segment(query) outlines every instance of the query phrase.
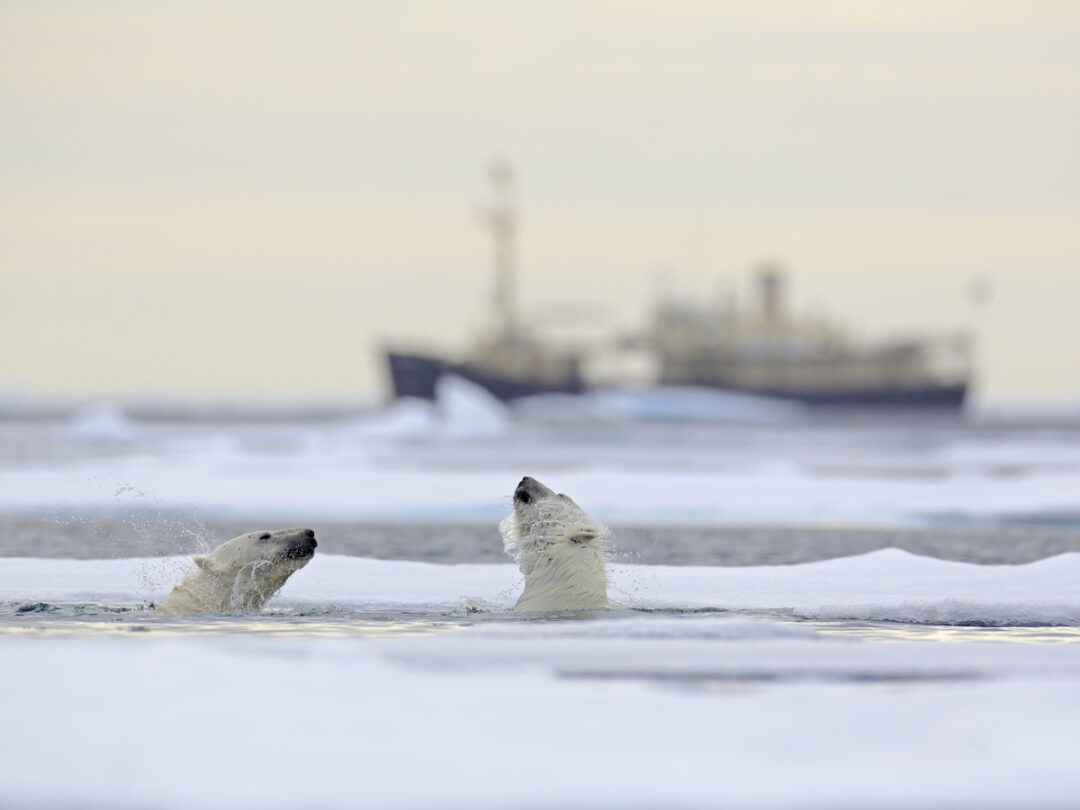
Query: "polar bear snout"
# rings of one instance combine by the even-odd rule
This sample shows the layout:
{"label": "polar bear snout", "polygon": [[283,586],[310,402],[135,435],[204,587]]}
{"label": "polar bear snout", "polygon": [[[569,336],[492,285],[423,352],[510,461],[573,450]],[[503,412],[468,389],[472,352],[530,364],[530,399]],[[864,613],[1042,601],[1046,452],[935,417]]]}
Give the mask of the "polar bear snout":
{"label": "polar bear snout", "polygon": [[531,477],[526,476],[519,483],[514,493],[514,500],[515,504],[528,504],[540,498],[553,496],[555,492]]}
{"label": "polar bear snout", "polygon": [[312,557],[318,545],[314,531],[310,529],[297,529],[292,531],[296,533],[289,541],[285,547],[283,556],[288,559],[306,559]]}

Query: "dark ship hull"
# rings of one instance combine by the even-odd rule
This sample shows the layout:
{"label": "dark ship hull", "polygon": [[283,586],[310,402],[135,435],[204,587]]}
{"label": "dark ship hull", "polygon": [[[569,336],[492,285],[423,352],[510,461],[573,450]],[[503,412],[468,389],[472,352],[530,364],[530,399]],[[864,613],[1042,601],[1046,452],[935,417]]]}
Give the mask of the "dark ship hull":
{"label": "dark ship hull", "polygon": [[[481,369],[471,364],[446,361],[427,355],[389,351],[387,355],[395,396],[435,400],[437,380],[443,375],[453,374],[482,387],[503,402],[544,393],[581,394],[589,390],[580,378],[554,383],[528,378],[510,378]],[[721,391],[776,398],[817,408],[859,408],[953,410],[963,407],[968,389],[967,382],[901,387],[867,387],[850,389],[778,390],[739,388],[706,382],[689,383]]]}
{"label": "dark ship hull", "polygon": [[576,376],[556,382],[521,377],[513,378],[490,372],[468,363],[456,363],[425,355],[390,351],[386,353],[396,398],[414,397],[435,400],[437,380],[444,375],[456,375],[485,389],[498,399],[506,401],[544,393],[580,394],[586,390],[582,380]]}
{"label": "dark ship hull", "polygon": [[722,390],[775,398],[799,403],[810,407],[851,408],[882,408],[944,410],[960,409],[963,405],[967,394],[967,383],[946,385],[927,385],[902,388],[892,387],[833,390],[790,390],[782,391],[738,389],[713,385],[706,386]]}

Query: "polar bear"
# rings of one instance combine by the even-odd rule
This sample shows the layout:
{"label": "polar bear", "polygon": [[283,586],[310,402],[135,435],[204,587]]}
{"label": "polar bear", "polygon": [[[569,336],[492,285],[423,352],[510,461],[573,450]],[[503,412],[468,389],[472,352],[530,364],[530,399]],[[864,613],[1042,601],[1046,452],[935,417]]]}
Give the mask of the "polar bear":
{"label": "polar bear", "polygon": [[307,564],[313,556],[317,544],[313,529],[292,528],[272,531],[252,532],[229,540],[207,555],[194,557],[195,565],[157,608],[156,612],[169,615],[180,615],[203,612],[258,611],[283,585],[290,575]]}
{"label": "polar bear", "polygon": [[499,523],[506,552],[514,557],[525,577],[525,588],[515,606],[515,611],[587,610],[608,607],[607,580],[603,544],[609,530],[601,523],[587,514],[568,496],[556,493],[531,477],[524,477],[518,485],[513,496],[514,512]]}

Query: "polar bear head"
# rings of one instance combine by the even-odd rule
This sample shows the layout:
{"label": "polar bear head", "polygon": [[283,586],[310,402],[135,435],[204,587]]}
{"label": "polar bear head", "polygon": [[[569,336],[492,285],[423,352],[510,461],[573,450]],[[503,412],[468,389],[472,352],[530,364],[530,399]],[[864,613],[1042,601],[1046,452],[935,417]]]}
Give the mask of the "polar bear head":
{"label": "polar bear head", "polygon": [[233,538],[206,555],[194,557],[195,568],[177,585],[158,609],[162,612],[177,614],[197,612],[257,611],[282,587],[289,576],[307,564],[313,556],[317,546],[314,531],[303,527],[270,531],[257,531]]}
{"label": "polar bear head", "polygon": [[593,609],[608,606],[603,543],[609,532],[606,526],[588,514],[565,494],[559,494],[532,478],[524,477],[513,492],[514,512],[498,524],[506,552],[515,558],[526,580],[525,589],[514,609],[536,611]]}

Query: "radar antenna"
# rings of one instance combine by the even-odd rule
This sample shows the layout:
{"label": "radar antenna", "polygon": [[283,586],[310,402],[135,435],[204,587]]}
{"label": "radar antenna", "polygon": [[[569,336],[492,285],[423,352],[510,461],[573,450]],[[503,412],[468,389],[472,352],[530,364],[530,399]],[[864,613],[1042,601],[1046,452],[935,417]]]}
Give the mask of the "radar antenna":
{"label": "radar antenna", "polygon": [[482,220],[492,235],[495,277],[494,296],[497,335],[502,339],[512,339],[517,332],[516,313],[517,239],[518,217],[513,169],[508,161],[497,159],[490,164],[488,174],[494,190],[494,203],[482,211]]}

